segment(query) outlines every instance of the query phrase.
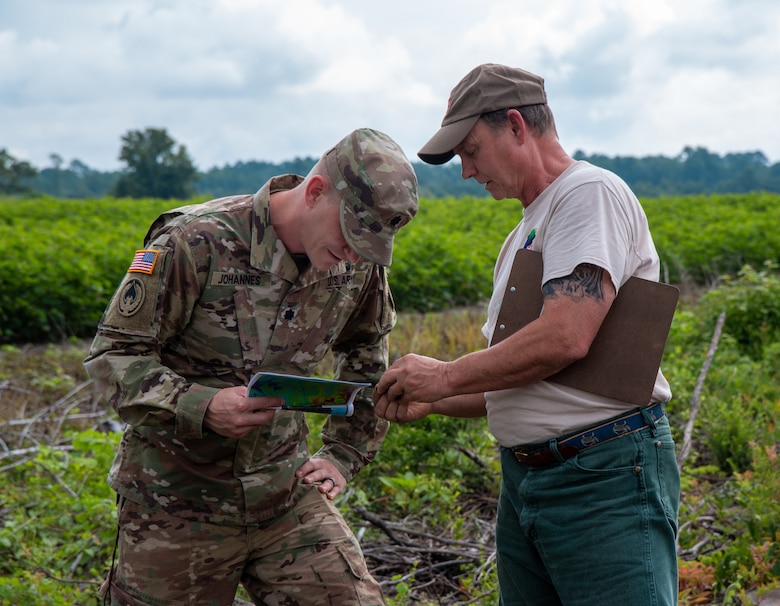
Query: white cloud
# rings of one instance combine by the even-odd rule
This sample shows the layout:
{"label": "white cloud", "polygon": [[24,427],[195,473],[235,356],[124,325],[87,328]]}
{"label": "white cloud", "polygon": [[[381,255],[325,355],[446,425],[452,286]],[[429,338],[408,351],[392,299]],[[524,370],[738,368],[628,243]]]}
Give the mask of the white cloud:
{"label": "white cloud", "polygon": [[776,119],[780,88],[776,73],[780,50],[774,40],[780,27],[780,6],[773,0],[590,0],[487,0],[476,6],[468,0],[398,0],[390,6],[357,0],[98,0],[28,0],[3,3],[0,15],[0,146],[40,167],[48,166],[51,152],[102,169],[117,168],[121,136],[131,129],[166,128],[176,141],[185,145],[199,168],[255,159],[276,161],[318,154],[354,127],[372,126],[389,132],[412,156],[439,126],[450,90],[465,73],[483,61],[510,64],[543,74],[565,148],[616,155],[678,154],[684,146],[703,146],[717,153],[760,150],[780,162],[780,128]]}

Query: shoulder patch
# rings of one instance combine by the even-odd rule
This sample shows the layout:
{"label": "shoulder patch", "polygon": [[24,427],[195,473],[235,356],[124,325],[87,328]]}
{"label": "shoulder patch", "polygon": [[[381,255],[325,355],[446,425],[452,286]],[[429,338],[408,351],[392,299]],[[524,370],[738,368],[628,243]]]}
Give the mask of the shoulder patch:
{"label": "shoulder patch", "polygon": [[128,269],[128,273],[142,273],[150,275],[153,273],[158,257],[158,251],[154,250],[138,250],[135,254],[130,266]]}
{"label": "shoulder patch", "polygon": [[122,316],[129,317],[134,315],[143,305],[146,296],[145,287],[142,281],[137,278],[131,278],[126,281],[118,293],[117,310]]}
{"label": "shoulder patch", "polygon": [[136,256],[140,253],[152,253],[153,257],[150,263],[150,268],[143,271],[130,269],[123,277],[122,281],[113,296],[101,320],[101,326],[135,335],[154,335],[159,326],[158,300],[165,280],[168,252],[168,249],[137,251]]}

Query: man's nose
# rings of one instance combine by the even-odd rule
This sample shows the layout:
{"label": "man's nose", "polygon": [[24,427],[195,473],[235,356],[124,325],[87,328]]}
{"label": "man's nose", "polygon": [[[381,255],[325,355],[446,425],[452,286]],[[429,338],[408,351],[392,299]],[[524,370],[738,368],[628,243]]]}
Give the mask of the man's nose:
{"label": "man's nose", "polygon": [[462,159],[462,168],[461,173],[462,179],[467,180],[475,176],[476,175],[476,171],[473,164],[469,161]]}

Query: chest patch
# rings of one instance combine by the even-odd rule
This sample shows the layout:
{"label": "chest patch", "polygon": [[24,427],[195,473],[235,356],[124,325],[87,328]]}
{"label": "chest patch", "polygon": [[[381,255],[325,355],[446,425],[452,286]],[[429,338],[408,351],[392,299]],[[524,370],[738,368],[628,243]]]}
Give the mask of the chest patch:
{"label": "chest patch", "polygon": [[215,272],[211,274],[210,286],[258,286],[262,285],[263,279],[261,275],[242,272]]}
{"label": "chest patch", "polygon": [[350,273],[346,273],[344,274],[328,276],[327,281],[327,286],[328,290],[335,290],[344,288],[348,288],[352,286],[354,282],[354,274]]}

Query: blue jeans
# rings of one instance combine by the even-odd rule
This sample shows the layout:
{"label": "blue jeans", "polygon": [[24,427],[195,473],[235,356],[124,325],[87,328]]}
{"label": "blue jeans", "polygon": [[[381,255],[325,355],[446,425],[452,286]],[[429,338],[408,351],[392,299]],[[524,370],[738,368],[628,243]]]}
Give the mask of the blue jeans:
{"label": "blue jeans", "polygon": [[586,450],[559,464],[533,468],[519,463],[510,449],[501,447],[502,481],[496,524],[497,563],[501,606],[591,606],[598,603],[619,606],[667,606],[676,604],[678,594],[676,540],[679,497],[679,474],[668,419],[664,417],[655,424],[610,442]]}

